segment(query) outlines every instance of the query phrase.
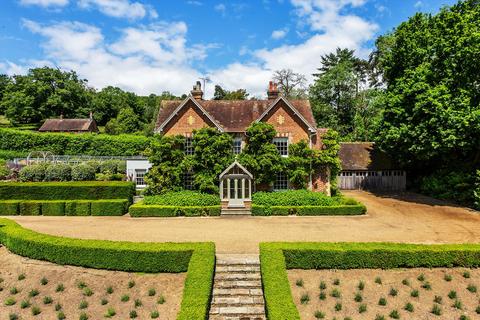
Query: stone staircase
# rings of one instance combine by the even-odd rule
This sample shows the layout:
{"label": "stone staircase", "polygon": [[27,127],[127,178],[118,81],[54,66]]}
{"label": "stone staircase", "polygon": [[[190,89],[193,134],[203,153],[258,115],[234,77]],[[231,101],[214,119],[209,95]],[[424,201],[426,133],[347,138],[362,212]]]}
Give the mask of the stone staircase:
{"label": "stone staircase", "polygon": [[259,255],[225,254],[217,254],[216,269],[214,281],[214,286],[209,319],[212,320],[266,320],[264,305],[263,292],[261,282]]}
{"label": "stone staircase", "polygon": [[221,216],[251,216],[251,212],[249,209],[243,208],[229,208],[225,209],[222,209],[221,212]]}

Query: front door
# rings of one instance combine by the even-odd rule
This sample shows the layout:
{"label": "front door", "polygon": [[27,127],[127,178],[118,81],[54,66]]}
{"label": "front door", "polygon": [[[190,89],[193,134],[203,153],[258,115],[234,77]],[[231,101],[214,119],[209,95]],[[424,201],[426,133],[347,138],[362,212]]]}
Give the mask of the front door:
{"label": "front door", "polygon": [[229,182],[228,185],[230,186],[229,195],[229,199],[228,206],[231,207],[244,207],[244,197],[243,190],[244,188],[243,183],[245,183],[245,179],[232,178],[228,178]]}

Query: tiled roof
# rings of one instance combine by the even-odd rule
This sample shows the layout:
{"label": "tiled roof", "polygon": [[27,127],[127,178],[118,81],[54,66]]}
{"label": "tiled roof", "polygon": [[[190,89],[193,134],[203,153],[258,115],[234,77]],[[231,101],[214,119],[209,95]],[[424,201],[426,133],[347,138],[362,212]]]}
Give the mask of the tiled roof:
{"label": "tiled roof", "polygon": [[[196,100],[209,115],[227,132],[243,132],[267,110],[274,101],[270,100]],[[316,128],[315,122],[310,105],[309,100],[289,100],[289,102],[303,117],[312,128]],[[160,127],[184,101],[162,101],[161,108],[157,119],[156,128]]]}
{"label": "tiled roof", "polygon": [[96,125],[95,120],[89,118],[85,119],[47,119],[38,131],[55,132],[97,132],[98,130]]}
{"label": "tiled roof", "polygon": [[346,143],[341,143],[339,154],[342,166],[342,170],[348,170],[352,171],[359,170],[369,170],[376,171],[400,169],[395,167],[391,159],[387,154],[376,148],[374,143],[370,142],[348,142]]}

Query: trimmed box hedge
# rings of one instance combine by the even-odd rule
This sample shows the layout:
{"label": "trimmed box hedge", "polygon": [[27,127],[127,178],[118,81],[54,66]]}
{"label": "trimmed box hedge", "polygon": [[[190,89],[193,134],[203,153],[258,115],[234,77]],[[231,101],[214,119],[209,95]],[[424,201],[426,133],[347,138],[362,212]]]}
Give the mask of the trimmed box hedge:
{"label": "trimmed box hedge", "polygon": [[85,200],[69,200],[65,201],[65,215],[70,216],[89,216],[91,212],[91,201]]}
{"label": "trimmed box hedge", "polygon": [[320,206],[264,206],[252,204],[252,215],[257,216],[285,216],[289,215],[308,216],[333,215],[360,215],[365,214],[366,210],[365,206],[361,204],[353,205]]}
{"label": "trimmed box hedge", "polygon": [[96,200],[91,202],[91,216],[120,216],[124,215],[127,211],[128,207],[128,201],[121,199],[111,199],[107,200]]}
{"label": "trimmed box hedge", "polygon": [[31,216],[41,215],[41,202],[35,201],[21,201],[19,204],[19,211],[20,215]]}
{"label": "trimmed box hedge", "polygon": [[46,202],[41,202],[41,214],[45,216],[61,216],[65,215],[65,202],[63,201],[44,201]]}
{"label": "trimmed box hedge", "polygon": [[0,242],[12,252],[29,258],[48,261],[59,264],[120,271],[157,273],[164,272],[172,273],[187,272],[180,311],[177,320],[207,320],[212,288],[215,264],[215,243],[141,243],[75,239],[41,234],[25,228],[10,220],[0,218]]}
{"label": "trimmed box hedge", "polygon": [[15,200],[3,200],[5,201],[0,201],[0,216],[3,215],[3,216],[12,215],[18,215],[19,213],[19,201]]}
{"label": "trimmed box hedge", "polygon": [[146,205],[142,202],[133,205],[129,207],[129,212],[132,217],[168,217],[185,216],[189,217],[198,216],[219,216],[221,212],[221,207],[219,206],[173,206],[151,205]]}
{"label": "trimmed box hedge", "polygon": [[133,182],[113,181],[74,181],[72,182],[9,182],[0,184],[0,199],[11,200],[78,200],[121,199],[128,199],[131,203],[135,194],[135,186]]}
{"label": "trimmed box hedge", "polygon": [[286,269],[326,269],[387,268],[446,267],[480,267],[480,244],[444,245],[425,245],[378,243],[260,243],[260,252],[261,271],[267,315],[269,320],[300,320],[300,316],[293,300],[287,275]]}

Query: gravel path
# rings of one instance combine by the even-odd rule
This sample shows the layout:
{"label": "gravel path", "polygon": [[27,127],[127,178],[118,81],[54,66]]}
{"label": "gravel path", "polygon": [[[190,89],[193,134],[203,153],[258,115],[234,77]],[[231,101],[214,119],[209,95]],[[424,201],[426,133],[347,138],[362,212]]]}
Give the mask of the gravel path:
{"label": "gravel path", "polygon": [[363,202],[368,207],[368,214],[364,216],[326,217],[238,217],[156,218],[104,217],[44,217],[22,216],[10,217],[25,227],[44,233],[81,238],[156,242],[215,241],[218,253],[258,253],[258,243],[266,241],[337,241],[434,243],[453,243],[480,242],[480,214],[476,211],[454,206],[415,194],[407,193],[397,195],[382,196],[360,191],[353,191],[344,193]]}

